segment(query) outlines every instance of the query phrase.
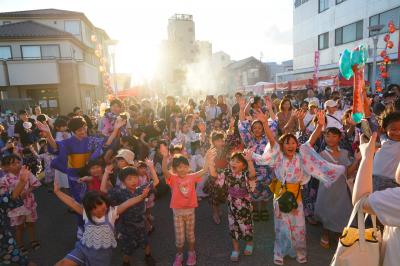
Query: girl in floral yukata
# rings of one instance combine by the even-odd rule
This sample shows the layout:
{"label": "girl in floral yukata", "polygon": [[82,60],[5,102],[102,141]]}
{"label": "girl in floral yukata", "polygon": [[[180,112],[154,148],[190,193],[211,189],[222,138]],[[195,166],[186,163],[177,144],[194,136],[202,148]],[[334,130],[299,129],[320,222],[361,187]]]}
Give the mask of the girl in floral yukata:
{"label": "girl in floral yukata", "polygon": [[18,177],[18,181],[14,189],[10,190],[1,189],[0,192],[0,260],[2,263],[2,265],[8,265],[15,264],[23,266],[28,265],[35,265],[29,262],[26,256],[22,254],[21,250],[17,248],[17,245],[12,233],[12,229],[10,223],[10,219],[8,216],[9,209],[10,210],[23,206],[23,201],[20,197],[25,187],[29,180],[30,172],[26,167],[22,167]]}
{"label": "girl in floral yukata", "polygon": [[[264,131],[262,122],[259,120],[252,120],[246,119],[245,115],[246,103],[243,97],[239,102],[240,107],[238,128],[242,140],[246,148],[253,148],[255,153],[259,154],[263,153],[268,142],[267,138]],[[268,185],[273,177],[272,169],[267,165],[261,165],[256,163],[255,166],[257,179],[256,188],[252,194],[254,210],[253,217],[254,221],[259,221],[260,219],[264,221],[268,220],[268,213],[266,208],[266,204],[271,195]],[[269,110],[271,118],[275,116],[270,105]],[[276,129],[277,127],[277,122],[272,122],[270,126]]]}
{"label": "girl in floral yukata", "polygon": [[247,256],[252,255],[253,249],[253,235],[252,202],[250,185],[250,181],[256,179],[256,173],[250,151],[246,151],[248,152],[245,154],[238,152],[233,153],[230,159],[228,168],[224,169],[222,173],[217,173],[215,166],[210,166],[210,175],[216,179],[220,187],[225,187],[228,192],[228,217],[230,233],[233,243],[233,250],[230,257],[232,261],[238,261],[239,257],[239,240],[247,241],[244,253]]}
{"label": "girl in floral yukata", "polygon": [[336,181],[345,171],[344,166],[330,163],[324,160],[319,154],[314,151],[313,147],[317,138],[323,127],[324,114],[320,111],[317,116],[319,121],[317,127],[311,136],[309,141],[299,146],[297,139],[293,134],[285,134],[280,137],[278,143],[275,138],[269,127],[267,117],[261,113],[257,114],[258,119],[262,121],[269,142],[263,154],[253,153],[253,158],[258,164],[271,166],[274,170],[276,178],[280,185],[284,184],[288,191],[293,193],[297,199],[298,207],[287,213],[282,212],[279,208],[277,197],[281,195],[282,191],[275,191],[275,195],[273,204],[274,210],[275,235],[274,252],[274,263],[277,265],[283,265],[283,258],[287,255],[294,257],[300,263],[306,263],[306,239],[305,220],[303,206],[300,191],[300,186],[306,184],[310,179],[311,174],[327,185]]}

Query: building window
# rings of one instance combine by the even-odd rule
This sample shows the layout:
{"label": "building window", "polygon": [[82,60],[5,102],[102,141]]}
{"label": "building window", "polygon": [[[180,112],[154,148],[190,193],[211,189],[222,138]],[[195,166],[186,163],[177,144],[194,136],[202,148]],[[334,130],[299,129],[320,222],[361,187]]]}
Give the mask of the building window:
{"label": "building window", "polygon": [[41,51],[42,59],[51,59],[60,58],[60,49],[59,45],[42,45],[41,47]]}
{"label": "building window", "polygon": [[79,20],[68,20],[64,22],[64,27],[65,31],[71,33],[71,34],[80,36],[81,34],[81,24]]}
{"label": "building window", "polygon": [[400,13],[400,6],[396,8],[392,9],[382,13],[374,15],[369,18],[369,26],[383,25],[384,26],[380,32],[375,32],[377,33],[370,32],[368,36],[372,36],[378,34],[387,33],[388,31],[388,23],[393,20],[394,25],[399,25]]}
{"label": "building window", "polygon": [[34,59],[41,59],[41,50],[39,45],[37,46],[31,46],[23,45],[25,46],[21,46],[22,56],[24,60],[29,59],[27,60]]}
{"label": "building window", "polygon": [[336,0],[336,5],[337,5],[347,0]]}
{"label": "building window", "polygon": [[329,9],[329,0],[319,0],[319,13],[320,13],[328,9]]}
{"label": "building window", "polygon": [[309,1],[310,0],[295,0],[294,4],[295,8],[299,7],[301,5]]}
{"label": "building window", "polygon": [[335,45],[339,45],[351,42],[362,39],[363,37],[363,21],[361,20],[356,22],[337,29],[335,31]]}
{"label": "building window", "polygon": [[320,50],[327,49],[329,46],[329,32],[325,32],[327,33],[320,34],[318,37],[318,49]]}
{"label": "building window", "polygon": [[11,47],[9,46],[0,46],[0,60],[7,60],[12,58]]}

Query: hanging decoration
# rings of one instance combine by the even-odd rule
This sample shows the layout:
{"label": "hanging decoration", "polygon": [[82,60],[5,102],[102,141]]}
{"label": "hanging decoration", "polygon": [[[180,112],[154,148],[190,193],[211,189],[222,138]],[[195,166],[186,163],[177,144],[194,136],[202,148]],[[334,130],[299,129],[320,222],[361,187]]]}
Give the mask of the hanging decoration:
{"label": "hanging decoration", "polygon": [[381,63],[379,65],[379,69],[380,73],[379,78],[375,83],[376,92],[381,92],[383,91],[382,84],[382,80],[387,80],[390,76],[388,72],[387,73],[388,65],[389,63],[390,65],[390,58],[387,51],[388,49],[392,49],[394,47],[394,43],[391,39],[391,34],[393,34],[396,30],[396,28],[392,20],[388,24],[388,33],[384,36],[385,48],[380,53],[381,58],[383,59]]}
{"label": "hanging decoration", "polygon": [[98,41],[97,36],[94,34],[91,35],[91,40],[94,45],[95,49],[94,53],[97,58],[99,62],[99,66],[98,68],[102,75],[102,79],[103,83],[105,89],[110,95],[113,94],[113,90],[111,86],[110,75],[107,70],[107,60],[105,56],[104,57],[103,46]]}
{"label": "hanging decoration", "polygon": [[366,106],[368,106],[367,101],[365,84],[364,77],[364,68],[367,61],[368,56],[368,51],[364,45],[360,45],[351,51],[351,52],[346,48],[341,55],[339,62],[339,69],[341,74],[344,78],[348,80],[352,77],[354,81],[353,90],[353,99],[352,118],[355,123],[360,123],[362,119],[366,116]]}

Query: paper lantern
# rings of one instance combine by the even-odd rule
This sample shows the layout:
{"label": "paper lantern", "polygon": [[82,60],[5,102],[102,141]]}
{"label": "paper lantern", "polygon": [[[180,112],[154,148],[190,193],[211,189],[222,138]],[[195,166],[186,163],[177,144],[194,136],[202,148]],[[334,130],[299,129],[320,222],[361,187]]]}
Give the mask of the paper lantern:
{"label": "paper lantern", "polygon": [[100,72],[104,72],[105,70],[106,69],[102,66],[99,66],[99,70]]}
{"label": "paper lantern", "polygon": [[96,52],[94,52],[96,56],[96,57],[100,58],[101,56],[101,51],[97,50],[94,51]]}
{"label": "paper lantern", "polygon": [[387,48],[389,49],[393,48],[393,42],[392,41],[388,41],[387,44]]}
{"label": "paper lantern", "polygon": [[380,86],[378,87],[376,87],[376,92],[382,92],[383,88]]}
{"label": "paper lantern", "polygon": [[381,76],[383,79],[387,79],[389,76],[388,72],[383,72],[382,71]]}
{"label": "paper lantern", "polygon": [[396,30],[395,26],[393,25],[394,26],[389,26],[389,33],[393,34]]}
{"label": "paper lantern", "polygon": [[97,38],[96,35],[92,34],[94,35],[91,35],[91,41],[93,42],[97,42]]}
{"label": "paper lantern", "polygon": [[386,55],[384,58],[384,63],[388,64],[390,62],[390,58]]}
{"label": "paper lantern", "polygon": [[379,66],[380,72],[385,72],[386,71],[386,67],[383,65],[381,65]]}
{"label": "paper lantern", "polygon": [[390,40],[390,35],[388,34],[387,33],[384,37],[384,41],[387,42]]}
{"label": "paper lantern", "polygon": [[386,50],[382,50],[380,53],[380,55],[383,59],[387,54]]}

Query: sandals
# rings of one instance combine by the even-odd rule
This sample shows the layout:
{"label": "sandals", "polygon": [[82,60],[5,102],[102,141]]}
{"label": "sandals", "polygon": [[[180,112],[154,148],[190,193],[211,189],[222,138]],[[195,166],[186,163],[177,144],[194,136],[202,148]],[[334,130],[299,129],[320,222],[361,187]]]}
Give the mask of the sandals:
{"label": "sandals", "polygon": [[323,248],[328,249],[330,248],[330,245],[329,240],[327,240],[323,238],[320,239],[320,244]]}
{"label": "sandals", "polygon": [[307,258],[302,256],[303,257],[296,257],[296,261],[301,264],[303,264],[307,263]]}
{"label": "sandals", "polygon": [[260,215],[260,219],[263,221],[268,221],[269,219],[269,214],[267,210],[263,210],[258,214]]}
{"label": "sandals", "polygon": [[40,247],[40,243],[39,242],[35,240],[36,241],[31,241],[31,246],[32,250],[38,250]]}
{"label": "sandals", "polygon": [[245,249],[243,254],[246,256],[251,256],[253,253],[253,245],[247,245],[246,244]]}
{"label": "sandals", "polygon": [[239,252],[237,251],[232,251],[231,256],[230,254],[230,259],[232,262],[236,262],[239,261]]}
{"label": "sandals", "polygon": [[24,256],[28,254],[28,250],[26,249],[24,245],[23,245],[19,247],[18,248],[22,256],[23,255]]}
{"label": "sandals", "polygon": [[274,258],[274,264],[277,265],[284,265],[283,259],[279,258]]}

